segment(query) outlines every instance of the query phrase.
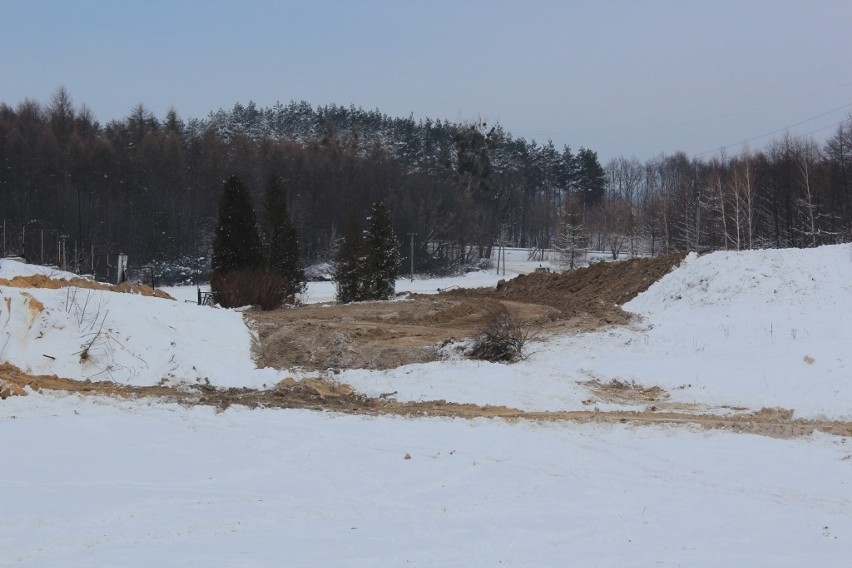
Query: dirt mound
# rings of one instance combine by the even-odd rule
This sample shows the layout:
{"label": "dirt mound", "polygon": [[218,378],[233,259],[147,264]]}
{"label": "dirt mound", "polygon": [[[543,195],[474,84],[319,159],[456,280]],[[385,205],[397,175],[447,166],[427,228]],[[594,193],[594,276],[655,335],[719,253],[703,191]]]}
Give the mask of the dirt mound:
{"label": "dirt mound", "polygon": [[498,284],[496,289],[453,290],[443,293],[450,297],[486,297],[504,300],[547,305],[559,310],[563,319],[584,315],[591,316],[602,324],[625,324],[630,317],[618,307],[634,298],[678,265],[684,258],[684,254],[673,254],[652,258],[639,258],[616,262],[600,262],[584,268],[558,273],[535,272]]}
{"label": "dirt mound", "polygon": [[58,289],[68,287],[137,294],[173,300],[171,296],[161,290],[157,290],[145,285],[138,285],[125,282],[116,286],[106,284],[80,277],[73,277],[69,279],[61,278],[51,278],[45,275],[38,274],[29,276],[17,276],[10,279],[0,278],[0,286],[24,288]]}
{"label": "dirt mound", "polygon": [[143,284],[132,284],[128,282],[124,282],[112,288],[115,291],[122,293],[139,294],[145,296],[151,296],[163,299],[175,300],[171,295],[159,289],[155,289]]}

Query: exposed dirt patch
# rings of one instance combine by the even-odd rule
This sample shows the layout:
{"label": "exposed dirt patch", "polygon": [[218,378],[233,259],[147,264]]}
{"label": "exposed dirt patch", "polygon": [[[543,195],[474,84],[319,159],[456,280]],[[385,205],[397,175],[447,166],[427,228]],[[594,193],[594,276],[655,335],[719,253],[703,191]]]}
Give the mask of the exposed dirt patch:
{"label": "exposed dirt patch", "polygon": [[204,385],[136,387],[121,385],[111,382],[76,381],[52,376],[29,376],[10,364],[1,364],[0,369],[0,390],[4,397],[26,394],[25,386],[37,392],[50,391],[94,395],[123,399],[138,399],[149,398],[188,406],[205,405],[223,410],[232,405],[256,408],[304,409],[327,410],[355,414],[419,417],[494,418],[548,422],[567,421],[581,423],[593,423],[645,425],[676,425],[733,431],[782,438],[805,436],[817,431],[843,436],[852,436],[852,423],[839,421],[794,419],[792,411],[784,409],[762,409],[757,412],[720,416],[667,410],[659,411],[654,410],[611,412],[584,411],[546,412],[527,412],[502,406],[480,406],[442,401],[400,402],[390,398],[371,398],[358,394],[347,385],[320,379],[301,381],[286,379],[270,390],[258,390],[242,388],[219,389]]}
{"label": "exposed dirt patch", "polygon": [[437,359],[439,346],[447,342],[472,337],[483,327],[488,317],[501,303],[529,325],[543,325],[556,315],[555,310],[547,306],[514,302],[503,302],[488,298],[448,299],[438,296],[405,301],[375,302],[329,306],[307,306],[270,312],[252,312],[246,315],[250,325],[259,334],[255,349],[258,365],[279,368],[301,367],[312,370],[347,368],[387,369],[406,364],[429,362]]}
{"label": "exposed dirt patch", "polygon": [[[667,400],[671,397],[665,390],[658,386],[647,387],[614,379],[606,383],[594,379],[580,383],[589,389],[597,398],[600,402],[615,403],[650,403],[655,402],[659,403]],[[583,404],[592,404],[595,399],[590,399]]]}
{"label": "exposed dirt patch", "polygon": [[429,362],[438,359],[440,346],[452,341],[470,338],[478,333],[501,304],[532,331],[545,335],[556,332],[587,331],[608,325],[627,323],[631,317],[618,306],[642,292],[681,261],[684,255],[670,255],[651,259],[637,259],[614,263],[599,263],[590,267],[557,274],[535,273],[502,283],[498,287],[449,291],[436,295],[411,295],[406,301],[374,302],[343,305],[312,305],[268,312],[249,312],[246,316],[249,324],[258,334],[255,350],[258,365],[282,369],[298,367],[310,370],[345,368],[387,369],[406,364]]}
{"label": "exposed dirt patch", "polygon": [[32,288],[55,289],[70,287],[136,294],[174,300],[170,295],[161,290],[156,290],[144,285],[131,284],[126,282],[116,286],[78,277],[68,279],[60,278],[53,278],[41,274],[28,276],[17,276],[10,279],[0,278],[0,286],[4,286],[20,288]]}
{"label": "exposed dirt patch", "polygon": [[[44,304],[26,292],[22,292],[22,295],[27,299],[25,300],[29,313],[29,319],[28,326],[31,328],[37,317],[44,311]],[[10,307],[9,302],[6,307]]]}

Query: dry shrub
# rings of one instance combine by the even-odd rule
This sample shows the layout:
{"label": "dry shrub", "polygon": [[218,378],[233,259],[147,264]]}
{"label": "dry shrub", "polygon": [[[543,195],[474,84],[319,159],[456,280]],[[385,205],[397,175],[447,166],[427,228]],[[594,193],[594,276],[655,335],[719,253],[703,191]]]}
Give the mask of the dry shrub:
{"label": "dry shrub", "polygon": [[225,273],[214,273],[211,278],[211,289],[215,302],[226,308],[233,308],[251,305],[264,310],[272,310],[281,307],[286,298],[286,281],[281,275],[266,271],[237,271]]}
{"label": "dry shrub", "polygon": [[525,358],[525,349],[531,338],[531,333],[517,315],[509,311],[502,303],[499,308],[495,309],[490,315],[486,322],[485,326],[476,337],[471,354],[474,358],[497,362],[515,362]]}

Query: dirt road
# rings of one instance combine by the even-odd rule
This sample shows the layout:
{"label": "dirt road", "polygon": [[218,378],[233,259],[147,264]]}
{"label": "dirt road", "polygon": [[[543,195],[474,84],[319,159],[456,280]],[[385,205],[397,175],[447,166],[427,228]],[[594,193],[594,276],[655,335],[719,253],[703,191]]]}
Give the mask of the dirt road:
{"label": "dirt road", "polygon": [[619,392],[612,396],[631,397],[648,402],[642,410],[607,412],[596,411],[528,412],[502,406],[481,406],[443,401],[400,402],[388,397],[371,398],[358,394],[346,385],[319,379],[310,379],[297,382],[287,378],[271,390],[239,389],[220,389],[207,386],[166,386],[138,387],[122,385],[107,381],[100,382],[78,381],[50,376],[29,376],[7,363],[0,366],[0,396],[26,395],[25,386],[37,392],[51,391],[128,400],[146,399],[189,406],[205,405],[224,410],[233,405],[252,408],[305,409],[369,415],[387,415],[405,417],[451,417],[467,419],[479,418],[532,421],[648,425],[673,425],[709,429],[717,429],[782,438],[805,436],[818,431],[845,437],[852,436],[852,422],[794,419],[792,411],[780,409],[762,409],[753,413],[731,408],[727,415],[709,414],[702,407],[667,403],[665,393],[658,389],[639,389],[627,394],[621,385],[598,386],[596,394],[606,396],[605,390],[609,387]]}

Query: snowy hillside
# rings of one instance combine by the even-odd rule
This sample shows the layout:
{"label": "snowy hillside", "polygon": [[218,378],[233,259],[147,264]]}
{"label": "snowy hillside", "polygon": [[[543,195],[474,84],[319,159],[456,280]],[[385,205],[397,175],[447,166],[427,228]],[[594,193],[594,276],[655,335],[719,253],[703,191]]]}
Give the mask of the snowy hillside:
{"label": "snowy hillside", "polygon": [[696,399],[735,402],[739,399],[750,405],[793,407],[800,415],[822,415],[852,418],[852,245],[838,245],[809,250],[774,250],[733,253],[716,253],[697,258],[690,256],[682,268],[670,274],[627,305],[626,309],[642,315],[647,343],[666,363],[657,371],[658,383],[670,387],[691,382]]}

